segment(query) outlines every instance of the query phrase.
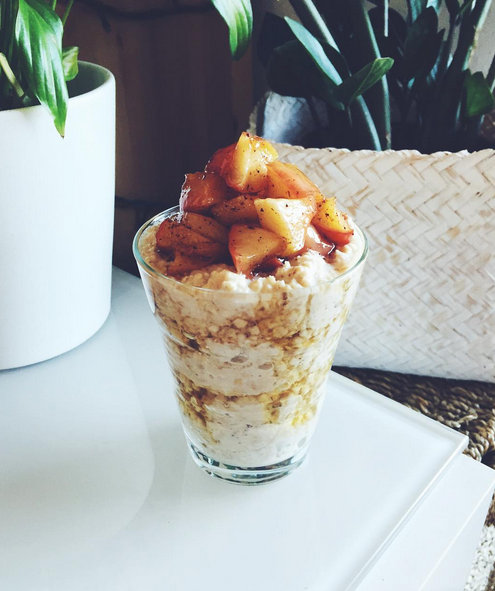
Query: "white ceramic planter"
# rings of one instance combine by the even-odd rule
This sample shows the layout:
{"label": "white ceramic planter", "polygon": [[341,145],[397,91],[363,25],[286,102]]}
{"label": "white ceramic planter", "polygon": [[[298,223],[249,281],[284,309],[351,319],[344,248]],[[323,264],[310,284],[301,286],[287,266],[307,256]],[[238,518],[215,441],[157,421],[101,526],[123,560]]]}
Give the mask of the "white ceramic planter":
{"label": "white ceramic planter", "polygon": [[59,137],[47,112],[40,106],[0,112],[0,150],[2,169],[0,180],[0,369],[19,367],[48,359],[72,349],[93,335],[105,321],[110,309],[112,240],[113,235],[115,162],[115,80],[107,69],[81,61],[79,75],[70,85],[70,98],[65,139]]}

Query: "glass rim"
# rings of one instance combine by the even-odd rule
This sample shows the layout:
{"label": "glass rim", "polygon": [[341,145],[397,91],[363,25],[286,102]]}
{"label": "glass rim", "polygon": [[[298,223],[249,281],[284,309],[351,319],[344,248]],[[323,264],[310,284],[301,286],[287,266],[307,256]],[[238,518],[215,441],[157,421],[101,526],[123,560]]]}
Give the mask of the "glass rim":
{"label": "glass rim", "polygon": [[[180,206],[176,205],[158,213],[154,216],[146,221],[138,230],[135,235],[132,244],[132,249],[134,257],[139,267],[140,267],[149,274],[158,278],[178,285],[185,289],[197,290],[202,292],[215,293],[222,293],[235,295],[240,297],[244,295],[251,296],[256,295],[261,296],[268,295],[272,295],[272,292],[254,291],[240,292],[222,289],[217,289],[195,286],[190,284],[184,283],[173,277],[162,273],[147,263],[142,256],[139,247],[139,242],[141,237],[146,229],[156,224],[158,219],[162,220],[176,213],[180,212]],[[363,239],[363,248],[359,259],[348,269],[342,273],[328,280],[320,283],[331,284],[341,280],[352,273],[354,270],[364,263],[367,257],[369,249],[367,236],[358,224],[353,219],[353,226],[361,235]],[[306,287],[301,286],[292,291],[299,292],[314,289],[315,286]]]}

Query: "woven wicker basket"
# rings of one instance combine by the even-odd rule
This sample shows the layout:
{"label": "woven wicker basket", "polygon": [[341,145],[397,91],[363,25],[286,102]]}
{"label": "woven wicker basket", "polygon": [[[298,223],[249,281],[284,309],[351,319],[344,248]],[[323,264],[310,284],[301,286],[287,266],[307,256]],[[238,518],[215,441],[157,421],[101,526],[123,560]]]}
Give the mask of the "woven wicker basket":
{"label": "woven wicker basket", "polygon": [[414,151],[351,151],[340,149],[306,149],[279,143],[277,147],[281,159],[295,163],[315,181],[326,195],[336,195],[341,206],[351,214],[367,233],[370,245],[370,255],[360,288],[341,340],[335,362],[344,365],[451,378],[495,381],[495,150],[485,150],[473,153],[440,153],[424,155]]}

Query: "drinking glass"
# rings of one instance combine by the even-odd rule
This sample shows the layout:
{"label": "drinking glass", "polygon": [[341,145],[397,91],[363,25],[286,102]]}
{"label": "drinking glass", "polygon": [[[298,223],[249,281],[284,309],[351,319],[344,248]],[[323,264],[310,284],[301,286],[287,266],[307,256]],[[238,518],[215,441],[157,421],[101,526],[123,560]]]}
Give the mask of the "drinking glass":
{"label": "drinking glass", "polygon": [[176,395],[186,439],[193,458],[197,464],[211,475],[236,483],[256,484],[277,479],[292,472],[305,458],[324,398],[327,378],[343,326],[355,294],[367,255],[367,239],[359,228],[354,229],[362,239],[362,251],[356,263],[344,273],[331,280],[321,281],[310,287],[289,288],[281,282],[268,292],[217,290],[192,286],[163,274],[150,264],[148,254],[155,244],[145,237],[167,217],[178,214],[176,207],[159,214],[144,224],[134,238],[133,250],[151,309],[159,325],[176,385]]}

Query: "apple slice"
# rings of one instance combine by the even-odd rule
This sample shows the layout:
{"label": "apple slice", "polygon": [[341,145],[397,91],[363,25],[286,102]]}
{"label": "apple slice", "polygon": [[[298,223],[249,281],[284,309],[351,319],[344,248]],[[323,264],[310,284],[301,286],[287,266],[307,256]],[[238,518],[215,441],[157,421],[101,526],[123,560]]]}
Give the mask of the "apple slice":
{"label": "apple slice", "polygon": [[221,244],[228,245],[228,229],[223,225],[217,221],[209,217],[199,214],[191,212],[185,212],[180,219],[180,222],[184,225],[205,237]]}
{"label": "apple slice", "polygon": [[261,264],[266,260],[278,255],[285,249],[285,240],[280,236],[266,229],[260,227],[238,224],[236,224],[231,227],[229,235],[229,249],[236,271],[245,275],[250,276],[255,268]]}
{"label": "apple slice", "polygon": [[234,148],[231,158],[230,165],[225,168],[224,178],[227,184],[231,187],[240,192],[247,193],[255,193],[264,189],[266,183],[267,163],[275,160],[278,156],[276,151],[269,142],[257,136],[252,136],[246,132],[243,132]]}
{"label": "apple slice", "polygon": [[249,195],[240,195],[231,199],[223,201],[215,205],[211,209],[211,215],[225,225],[258,223],[258,216],[254,201],[257,196]]}
{"label": "apple slice", "polygon": [[232,159],[232,155],[236,146],[235,143],[220,149],[216,151],[208,162],[205,167],[205,171],[210,172],[214,172],[218,174],[223,177],[231,163]]}
{"label": "apple slice", "polygon": [[182,186],[179,204],[182,211],[205,212],[213,205],[226,199],[229,194],[229,190],[221,176],[213,172],[197,172],[195,173],[186,174],[185,180]]}
{"label": "apple slice", "polygon": [[320,254],[324,258],[328,260],[330,255],[335,249],[335,244],[332,242],[326,242],[314,226],[311,223],[306,230],[305,242],[304,245],[305,250],[312,250]]}
{"label": "apple slice", "polygon": [[286,257],[293,256],[304,248],[306,231],[311,221],[316,209],[314,199],[308,197],[300,199],[267,198],[263,199],[256,199],[254,203],[257,210],[260,223],[263,228],[270,230],[275,233],[284,238],[286,242],[286,249],[280,255]]}
{"label": "apple slice", "polygon": [[277,161],[267,163],[267,172],[266,197],[271,198],[282,198],[293,199],[313,196],[319,200],[324,200],[320,190],[311,180],[294,165],[289,163]]}
{"label": "apple slice", "polygon": [[354,232],[348,222],[347,215],[336,208],[336,198],[328,198],[317,204],[316,213],[313,219],[313,224],[323,236],[338,246],[344,246],[349,242]]}
{"label": "apple slice", "polygon": [[193,271],[204,267],[214,262],[214,259],[205,259],[194,256],[188,256],[178,251],[172,252],[172,260],[168,263],[167,270],[167,274],[177,276],[184,275]]}
{"label": "apple slice", "polygon": [[196,257],[204,259],[217,260],[221,259],[227,254],[225,245],[206,237],[173,218],[167,218],[161,224],[156,234],[156,241],[158,248],[166,251],[179,252],[190,257]]}

